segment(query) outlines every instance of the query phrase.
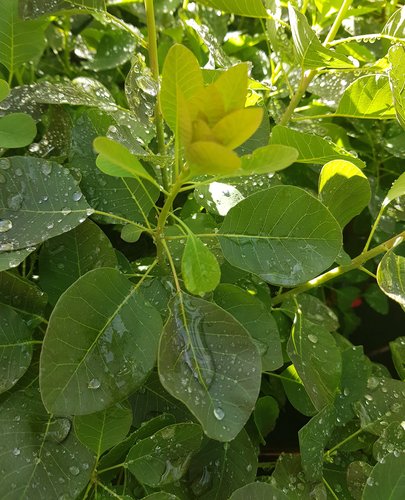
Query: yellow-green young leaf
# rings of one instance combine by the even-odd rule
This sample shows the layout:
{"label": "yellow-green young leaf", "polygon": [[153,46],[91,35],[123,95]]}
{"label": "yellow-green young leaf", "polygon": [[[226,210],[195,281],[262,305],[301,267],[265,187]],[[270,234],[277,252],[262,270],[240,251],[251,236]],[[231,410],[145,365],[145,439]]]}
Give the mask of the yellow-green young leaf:
{"label": "yellow-green young leaf", "polygon": [[392,248],[391,250],[387,252],[380,262],[377,271],[377,282],[383,292],[389,297],[400,304],[405,311],[405,257],[396,254]]}
{"label": "yellow-green young leaf", "polygon": [[346,226],[350,220],[361,212],[369,203],[371,196],[371,191],[368,179],[359,168],[349,161],[341,160],[333,160],[325,165],[321,172],[319,180],[319,196],[324,205],[326,205],[340,224],[342,228]]}
{"label": "yellow-green young leaf", "polygon": [[10,90],[8,83],[4,80],[0,79],[0,101],[1,101],[8,97]]}
{"label": "yellow-green young leaf", "polygon": [[389,51],[389,60],[391,64],[391,68],[389,72],[389,76],[395,109],[398,121],[403,128],[405,128],[405,70],[404,72],[405,64],[405,48],[401,45],[394,45]]}
{"label": "yellow-green young leaf", "polygon": [[30,115],[23,113],[13,113],[0,118],[0,147],[5,148],[18,148],[27,146],[33,141],[36,135],[37,131],[35,122]]}
{"label": "yellow-green young leaf", "polygon": [[382,31],[382,33],[398,38],[405,38],[405,5],[402,8],[393,13],[387,22]]}
{"label": "yellow-green young leaf", "polygon": [[400,175],[398,179],[395,180],[391,188],[388,192],[386,197],[384,200],[384,205],[388,205],[391,201],[397,198],[405,195],[405,171],[404,173]]}
{"label": "yellow-green young leaf", "polygon": [[217,140],[230,149],[235,149],[251,137],[257,130],[263,118],[263,108],[246,108],[234,111],[224,117],[213,127],[212,132]]}
{"label": "yellow-green young leaf", "polygon": [[187,100],[191,99],[195,93],[203,87],[203,80],[202,73],[197,60],[193,53],[188,49],[180,44],[176,44],[169,50],[164,63],[162,74],[162,82],[160,94],[160,103],[163,115],[166,121],[173,131],[176,132],[177,123],[178,107],[177,103],[178,97],[178,88]]}
{"label": "yellow-green young leaf", "polygon": [[354,81],[345,91],[339,103],[336,114],[340,116],[382,119],[391,119],[396,117],[395,112],[390,84],[388,77],[381,75],[370,75],[361,77]]}
{"label": "yellow-green young leaf", "polygon": [[209,142],[202,141],[193,143],[186,149],[186,157],[193,173],[201,173],[214,175],[219,174],[228,174],[239,169],[241,165],[241,161],[237,154],[225,147],[214,142]]}
{"label": "yellow-green young leaf", "polygon": [[219,90],[223,96],[225,108],[225,112],[228,113],[237,109],[244,108],[246,99],[248,84],[248,67],[246,63],[242,63],[228,69],[222,73],[214,83],[213,86]]}
{"label": "yellow-green young leaf", "polygon": [[251,154],[242,157],[242,170],[247,174],[255,173],[260,174],[274,172],[284,169],[294,163],[298,157],[298,151],[293,147],[276,144],[272,144],[257,149]]}
{"label": "yellow-green young leaf", "polygon": [[221,275],[220,268],[216,258],[200,239],[192,234],[189,234],[182,258],[182,274],[185,285],[188,291],[193,294],[200,295],[214,290],[219,284]]}
{"label": "yellow-green young leaf", "polygon": [[192,120],[195,120],[199,118],[207,121],[208,125],[212,127],[216,123],[225,115],[225,103],[224,98],[220,90],[213,85],[209,85],[200,89],[193,97],[188,104]]}
{"label": "yellow-green young leaf", "polygon": [[203,4],[216,9],[235,14],[242,16],[264,18],[268,17],[267,14],[266,9],[264,8],[262,0],[199,0],[199,3]]}
{"label": "yellow-green young leaf", "polygon": [[93,144],[94,148],[99,154],[96,162],[99,169],[106,174],[116,177],[127,177],[136,178],[141,177],[153,182],[154,180],[143,167],[139,161],[125,146],[106,137],[97,137]]}

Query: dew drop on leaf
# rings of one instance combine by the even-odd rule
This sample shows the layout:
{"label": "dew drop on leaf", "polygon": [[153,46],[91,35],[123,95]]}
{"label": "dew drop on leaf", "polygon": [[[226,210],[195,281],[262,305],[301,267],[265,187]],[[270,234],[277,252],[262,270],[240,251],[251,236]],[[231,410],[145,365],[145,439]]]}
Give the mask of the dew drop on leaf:
{"label": "dew drop on leaf", "polygon": [[94,378],[95,379],[90,380],[89,385],[88,383],[88,388],[91,389],[98,389],[101,385],[100,381],[99,380]]}
{"label": "dew drop on leaf", "polygon": [[225,416],[225,414],[222,408],[218,407],[214,409],[214,415],[217,420],[223,420],[223,419]]}
{"label": "dew drop on leaf", "polygon": [[0,233],[3,233],[8,231],[13,228],[11,227],[13,226],[11,221],[7,219],[3,219],[5,220],[0,220]]}

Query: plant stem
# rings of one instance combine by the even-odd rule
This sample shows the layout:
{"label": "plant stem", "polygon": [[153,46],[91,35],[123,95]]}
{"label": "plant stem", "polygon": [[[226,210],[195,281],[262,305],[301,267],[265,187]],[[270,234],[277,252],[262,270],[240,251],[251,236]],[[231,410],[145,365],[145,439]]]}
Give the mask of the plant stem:
{"label": "plant stem", "polygon": [[[305,93],[309,85],[319,70],[313,69],[303,74],[299,87],[280,120],[279,125],[286,125],[289,121],[300,101],[302,97]],[[352,2],[352,0],[343,0],[341,7],[330,30],[323,43],[324,46],[328,46],[330,42],[334,39],[341,25]]]}
{"label": "plant stem", "polygon": [[278,304],[299,294],[320,286],[331,280],[348,272],[360,268],[366,262],[380,254],[386,252],[394,247],[405,238],[405,230],[403,232],[397,235],[383,243],[366,252],[364,252],[352,260],[350,264],[338,266],[327,272],[295,288],[273,298],[272,303],[273,306]]}
{"label": "plant stem", "polygon": [[365,430],[363,429],[359,429],[329,450],[327,450],[324,454],[324,458],[326,458],[328,457],[338,449],[345,444],[360,434]]}
{"label": "plant stem", "polygon": [[376,218],[372,227],[363,251],[363,252],[367,252],[368,249],[371,243],[373,237],[380,221],[383,214],[387,205],[383,203],[379,212]]}
{"label": "plant stem", "polygon": [[[149,64],[153,77],[157,83],[159,88],[159,68],[157,44],[156,27],[154,9],[154,4],[153,0],[144,0],[147,21],[148,39]],[[159,100],[159,90],[158,90],[155,109],[155,122],[158,145],[158,154],[165,154],[164,126]],[[167,184],[164,188],[168,188]]]}

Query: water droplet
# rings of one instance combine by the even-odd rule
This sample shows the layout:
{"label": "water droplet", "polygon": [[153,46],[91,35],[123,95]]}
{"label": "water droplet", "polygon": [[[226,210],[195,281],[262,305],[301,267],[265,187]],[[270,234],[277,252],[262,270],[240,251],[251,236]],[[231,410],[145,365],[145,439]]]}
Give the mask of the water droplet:
{"label": "water droplet", "polygon": [[217,420],[223,420],[223,419],[225,416],[225,414],[222,408],[218,407],[216,408],[214,408],[214,415]]}
{"label": "water droplet", "polygon": [[308,340],[313,343],[316,344],[318,341],[318,337],[316,335],[310,334],[308,336]]}
{"label": "water droplet", "polygon": [[80,472],[79,468],[76,466],[72,466],[68,468],[70,469],[69,470],[72,475],[77,476]]}
{"label": "water droplet", "polygon": [[66,216],[67,215],[71,213],[71,209],[70,209],[66,207],[62,209],[62,214]]}
{"label": "water droplet", "polygon": [[49,175],[51,173],[52,169],[52,164],[50,163],[45,163],[41,166],[41,170],[44,175]]}
{"label": "water droplet", "polygon": [[88,383],[88,388],[91,389],[98,389],[101,385],[100,381],[99,380],[94,378],[95,379],[90,380],[89,385]]}
{"label": "water droplet", "polygon": [[77,192],[73,193],[72,197],[73,201],[79,201],[82,197],[83,196],[81,192]]}
{"label": "water droplet", "polygon": [[11,221],[7,219],[3,219],[5,220],[0,220],[0,233],[3,233],[9,231],[13,226]]}
{"label": "water droplet", "polygon": [[14,456],[16,456],[20,455],[21,451],[19,448],[14,448],[12,452]]}

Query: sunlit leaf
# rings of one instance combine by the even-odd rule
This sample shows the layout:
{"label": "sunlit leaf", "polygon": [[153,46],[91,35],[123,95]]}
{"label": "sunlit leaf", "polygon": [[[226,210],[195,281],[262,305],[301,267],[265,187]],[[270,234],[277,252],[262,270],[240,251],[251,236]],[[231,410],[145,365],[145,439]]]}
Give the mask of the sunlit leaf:
{"label": "sunlit leaf", "polygon": [[390,249],[384,256],[380,262],[377,271],[377,278],[378,284],[383,292],[389,297],[399,303],[405,309],[405,257],[396,254],[394,249]]}
{"label": "sunlit leaf", "polygon": [[1,101],[8,97],[8,96],[10,92],[10,88],[8,84],[5,80],[1,79],[0,80],[0,101]]}
{"label": "sunlit leaf", "polygon": [[50,14],[56,12],[74,9],[92,10],[101,11],[105,9],[105,0],[20,0],[20,10],[26,19],[39,17],[45,14]]}
{"label": "sunlit leaf", "polygon": [[267,14],[265,9],[261,0],[249,0],[249,3],[245,0],[199,0],[199,3],[201,3],[216,9],[232,13],[243,16],[252,17],[266,18]]}
{"label": "sunlit leaf", "polygon": [[261,174],[279,171],[293,164],[298,158],[298,151],[294,148],[277,144],[273,144],[256,149],[251,155],[242,156],[242,170],[246,172],[246,174],[256,173]]}
{"label": "sunlit leaf", "polygon": [[404,172],[395,180],[387,194],[384,200],[384,205],[388,204],[395,199],[405,195],[405,172]]}
{"label": "sunlit leaf", "polygon": [[389,59],[391,66],[389,73],[389,77],[397,119],[401,126],[405,129],[405,79],[403,70],[405,63],[405,48],[401,45],[395,45],[389,49]]}
{"label": "sunlit leaf", "polygon": [[187,149],[186,154],[187,159],[190,164],[192,171],[201,174],[210,174],[214,175],[225,174],[229,174],[237,170],[241,165],[241,161],[235,152],[226,147],[214,142],[202,141],[192,143]]}
{"label": "sunlit leaf", "polygon": [[219,90],[223,97],[224,103],[224,111],[227,113],[239,109],[244,108],[246,99],[248,84],[248,67],[246,63],[241,63],[230,68],[223,72],[215,81],[213,85]]}
{"label": "sunlit leaf", "polygon": [[244,108],[231,112],[215,124],[212,130],[214,137],[223,145],[230,149],[235,149],[251,137],[258,128],[263,118],[263,110],[260,108]]}

